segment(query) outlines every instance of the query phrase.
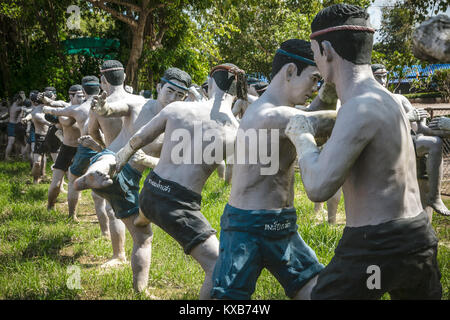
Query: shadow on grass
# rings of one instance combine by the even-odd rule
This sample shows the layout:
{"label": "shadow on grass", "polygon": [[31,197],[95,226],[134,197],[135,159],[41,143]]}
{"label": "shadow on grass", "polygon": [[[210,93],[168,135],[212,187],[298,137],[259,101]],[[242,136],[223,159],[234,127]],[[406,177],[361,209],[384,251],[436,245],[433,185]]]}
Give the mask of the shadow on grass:
{"label": "shadow on grass", "polygon": [[9,177],[19,177],[24,175],[24,172],[29,172],[26,170],[30,170],[30,168],[29,163],[23,162],[14,162],[8,163],[0,161],[0,168],[2,175],[5,175]]}
{"label": "shadow on grass", "polygon": [[57,261],[64,263],[73,263],[77,260],[75,259],[81,255],[78,253],[73,256],[61,256],[59,253],[61,249],[71,243],[72,245],[71,236],[67,234],[63,234],[56,237],[49,238],[45,239],[39,239],[31,242],[25,249],[22,254],[23,258],[28,259],[34,259],[40,257],[48,257],[52,258]]}
{"label": "shadow on grass", "polygon": [[33,261],[39,262],[41,258],[47,258],[63,266],[66,265],[72,265],[76,263],[78,258],[83,254],[79,252],[72,255],[61,255],[59,251],[72,243],[70,235],[60,235],[60,236],[43,239],[38,239],[30,242],[27,247],[23,250],[21,255],[13,254],[6,254],[0,255],[0,265],[16,264],[20,264],[30,260]]}
{"label": "shadow on grass", "polygon": [[40,201],[38,202],[46,201],[48,196],[48,188],[41,188],[33,186],[34,187],[25,187],[21,184],[13,183],[10,188],[10,193],[8,197],[11,202],[21,202],[21,201],[29,203],[35,201],[33,202]]}

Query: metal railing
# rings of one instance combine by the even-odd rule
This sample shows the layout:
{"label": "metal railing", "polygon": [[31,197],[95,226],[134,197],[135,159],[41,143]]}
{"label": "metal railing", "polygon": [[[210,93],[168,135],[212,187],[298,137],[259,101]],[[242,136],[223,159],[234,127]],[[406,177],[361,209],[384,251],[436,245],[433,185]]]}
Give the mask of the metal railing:
{"label": "metal railing", "polygon": [[[443,174],[441,182],[441,194],[446,195],[450,195],[450,138],[443,138]],[[450,107],[430,108],[424,108],[430,115],[430,119],[437,117],[446,116],[450,116]]]}

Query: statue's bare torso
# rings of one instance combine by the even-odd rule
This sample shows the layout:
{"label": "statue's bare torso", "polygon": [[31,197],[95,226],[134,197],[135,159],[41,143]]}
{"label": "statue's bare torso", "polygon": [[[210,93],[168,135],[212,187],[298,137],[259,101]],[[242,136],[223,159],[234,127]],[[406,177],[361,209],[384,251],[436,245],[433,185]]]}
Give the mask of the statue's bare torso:
{"label": "statue's bare torso", "polygon": [[22,113],[22,106],[19,106],[15,101],[11,106],[9,112],[9,122],[12,123],[17,123],[20,121]]}

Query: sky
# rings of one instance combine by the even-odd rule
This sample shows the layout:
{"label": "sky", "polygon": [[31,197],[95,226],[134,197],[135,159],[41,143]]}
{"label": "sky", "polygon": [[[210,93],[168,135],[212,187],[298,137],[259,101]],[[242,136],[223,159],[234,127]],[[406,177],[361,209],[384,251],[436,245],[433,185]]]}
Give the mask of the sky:
{"label": "sky", "polygon": [[[371,22],[372,26],[376,29],[379,29],[381,25],[382,12],[381,11],[383,7],[388,6],[392,6],[395,1],[389,0],[375,0],[375,2],[368,8],[368,12],[370,15]],[[375,32],[375,42],[378,42],[379,38],[379,32]],[[445,13],[450,16],[450,6]]]}

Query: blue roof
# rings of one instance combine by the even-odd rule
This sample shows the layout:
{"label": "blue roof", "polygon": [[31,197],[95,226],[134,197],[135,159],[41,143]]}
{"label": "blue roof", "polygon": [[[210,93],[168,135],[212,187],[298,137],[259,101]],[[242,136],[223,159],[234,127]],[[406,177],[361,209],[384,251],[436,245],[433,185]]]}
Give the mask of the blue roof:
{"label": "blue roof", "polygon": [[[434,64],[432,65],[428,65],[423,67],[423,69],[421,65],[413,65],[410,67],[405,66],[403,69],[403,72],[407,72],[406,78],[401,80],[401,83],[407,83],[411,82],[415,79],[420,78],[425,78],[432,74],[437,70],[441,70],[450,69],[450,64]],[[398,72],[392,72],[392,76],[395,78],[389,80],[389,83],[398,83]]]}
{"label": "blue roof", "polygon": [[257,72],[253,73],[247,74],[247,78],[251,77],[254,78],[255,78],[260,81],[265,81],[263,82],[269,83],[269,81],[263,74],[259,72]]}

